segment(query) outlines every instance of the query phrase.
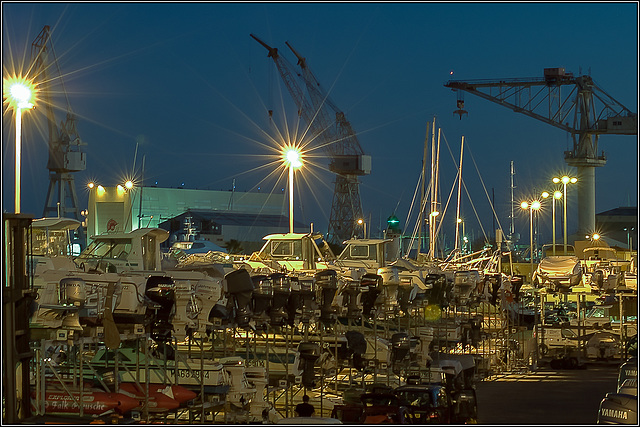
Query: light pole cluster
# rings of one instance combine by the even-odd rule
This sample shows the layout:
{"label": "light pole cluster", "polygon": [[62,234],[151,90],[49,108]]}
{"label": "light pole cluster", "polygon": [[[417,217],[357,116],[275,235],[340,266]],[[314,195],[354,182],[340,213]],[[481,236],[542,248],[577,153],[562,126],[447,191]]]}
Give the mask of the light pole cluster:
{"label": "light pole cluster", "polygon": [[16,128],[15,141],[15,213],[19,214],[21,210],[21,139],[22,115],[22,110],[28,110],[33,108],[34,104],[31,102],[34,96],[34,89],[32,83],[26,79],[22,78],[14,78],[9,80],[3,79],[3,96],[7,101],[10,107],[14,108],[15,112],[15,124]]}
{"label": "light pole cluster", "polygon": [[[555,213],[555,201],[562,198],[562,193],[557,190],[553,192],[552,203],[552,242],[553,246],[552,253],[555,257],[556,253],[556,236]],[[545,200],[551,195],[545,191],[541,195]]]}
{"label": "light pole cluster", "polygon": [[533,212],[537,211],[541,208],[541,204],[538,200],[534,200],[530,202],[524,201],[521,204],[521,208],[529,211],[530,233],[530,280],[532,280],[533,275],[534,253],[533,223]]}
{"label": "light pole cluster", "polygon": [[563,235],[564,255],[568,254],[567,253],[567,191],[567,184],[574,184],[578,181],[576,177],[570,177],[565,175],[560,178],[556,177],[555,176],[552,180],[554,184],[563,183],[563,201],[564,199],[563,208]]}

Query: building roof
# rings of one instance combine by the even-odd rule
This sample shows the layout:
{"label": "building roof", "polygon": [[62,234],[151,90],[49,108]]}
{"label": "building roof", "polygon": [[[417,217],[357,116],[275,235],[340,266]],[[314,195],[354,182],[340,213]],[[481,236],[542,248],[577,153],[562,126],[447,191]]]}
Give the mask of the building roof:
{"label": "building roof", "polygon": [[[187,216],[191,216],[193,220],[201,220],[212,221],[220,225],[243,226],[249,227],[253,226],[258,227],[287,227],[289,224],[288,216],[280,215],[249,213],[239,213],[227,211],[193,210],[189,210],[171,219],[182,219]],[[307,228],[306,224],[294,220],[294,228]],[[159,225],[167,223],[172,220],[167,220]]]}
{"label": "building roof", "polygon": [[637,217],[638,211],[638,207],[619,207],[614,209],[613,209],[596,214],[596,216],[620,216],[633,217]]}

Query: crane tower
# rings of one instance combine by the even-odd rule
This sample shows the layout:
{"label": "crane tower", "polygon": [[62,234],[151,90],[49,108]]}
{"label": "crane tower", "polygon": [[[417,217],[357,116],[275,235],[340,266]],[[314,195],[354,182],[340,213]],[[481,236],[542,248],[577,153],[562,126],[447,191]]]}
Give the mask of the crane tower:
{"label": "crane tower", "polygon": [[[33,42],[31,51],[32,65],[35,75],[34,81],[38,84],[41,102],[46,112],[48,127],[48,142],[49,154],[47,166],[49,170],[49,186],[43,212],[43,217],[60,215],[82,221],[73,174],[86,169],[86,154],[79,148],[85,144],[81,141],[76,128],[76,118],[70,107],[59,66],[51,41],[50,28],[47,24]],[[57,126],[54,110],[54,102],[52,98],[54,91],[54,81],[61,89],[55,88],[56,92],[60,91],[65,95],[67,107],[66,119]],[[80,247],[84,249],[85,243],[83,227],[79,227],[77,236]]]}
{"label": "crane tower", "polygon": [[605,153],[598,150],[598,139],[600,135],[637,135],[637,115],[621,104],[595,84],[591,76],[585,75],[576,77],[562,68],[545,68],[543,78],[519,78],[492,80],[451,80],[444,84],[458,94],[456,114],[462,115],[466,113],[463,100],[460,96],[461,91],[470,93],[541,121],[570,133],[573,140],[573,150],[564,152],[564,157],[567,164],[577,169],[578,219],[578,234],[592,234],[595,230],[595,168],[606,165]]}
{"label": "crane tower", "polygon": [[254,39],[269,51],[268,57],[272,58],[286,86],[298,108],[299,113],[308,126],[310,131],[330,157],[329,170],[336,174],[331,213],[327,235],[327,242],[338,244],[354,236],[357,220],[363,217],[358,177],[371,173],[371,157],[364,154],[356,135],[344,114],[329,97],[307,65],[306,61],[287,41],[286,43],[297,58],[301,73],[296,72],[290,62],[280,55],[277,48],[271,47],[251,33]]}

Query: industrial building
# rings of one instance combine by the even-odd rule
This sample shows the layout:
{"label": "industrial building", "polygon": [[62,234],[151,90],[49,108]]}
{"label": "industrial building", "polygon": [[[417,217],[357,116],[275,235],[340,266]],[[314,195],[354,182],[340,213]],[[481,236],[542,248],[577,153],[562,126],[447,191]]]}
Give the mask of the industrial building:
{"label": "industrial building", "polygon": [[[93,183],[90,190],[86,220],[87,236],[91,237],[106,232],[125,232],[145,227],[159,227],[168,230],[176,239],[183,228],[183,221],[188,211],[201,234],[200,238],[211,241],[221,246],[226,242],[233,239],[243,243],[243,247],[261,245],[262,237],[269,233],[288,232],[287,204],[285,194],[272,193],[202,190],[196,189],[149,187],[128,187],[124,184],[113,187],[104,187]],[[296,221],[294,225],[295,231],[305,231],[310,228],[306,225]]]}

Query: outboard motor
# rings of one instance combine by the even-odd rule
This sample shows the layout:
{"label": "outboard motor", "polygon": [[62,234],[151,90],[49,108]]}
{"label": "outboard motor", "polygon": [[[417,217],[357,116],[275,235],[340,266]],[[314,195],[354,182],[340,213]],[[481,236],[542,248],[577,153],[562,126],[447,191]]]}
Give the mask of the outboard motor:
{"label": "outboard motor", "polygon": [[417,293],[417,286],[412,284],[402,284],[398,286],[398,304],[400,308],[405,315],[408,315],[410,307]]}
{"label": "outboard motor", "polygon": [[290,285],[290,292],[286,307],[287,317],[287,323],[289,326],[293,326],[295,322],[295,318],[298,313],[298,310],[301,310],[303,306],[302,304],[302,300],[300,282],[298,277],[289,277]]}
{"label": "outboard motor", "polygon": [[272,281],[270,277],[265,275],[252,276],[252,279],[254,287],[252,295],[252,308],[255,319],[256,317],[256,323],[265,324],[267,320],[267,316],[266,314],[272,304],[273,292]]}
{"label": "outboard motor", "polygon": [[79,311],[84,305],[86,298],[85,281],[80,278],[69,278],[65,277],[60,280],[59,287],[59,304],[69,308],[64,311],[64,317],[62,321],[62,328],[72,330],[83,330],[79,320]]}
{"label": "outboard motor", "polygon": [[332,305],[333,300],[337,291],[337,274],[335,270],[323,270],[316,273],[315,278],[317,287],[320,292],[320,298],[321,312],[320,319],[326,324],[330,324],[334,322],[336,318],[336,313]]}
{"label": "outboard motor", "polygon": [[298,346],[298,351],[300,355],[300,359],[299,368],[302,372],[302,384],[307,388],[315,388],[315,378],[314,365],[316,361],[320,356],[320,352],[321,350],[319,344],[311,342],[302,341]]}
{"label": "outboard motor", "polygon": [[637,397],[629,394],[607,393],[604,399],[601,401],[597,417],[597,424],[621,424],[638,425],[637,411],[638,405]]}
{"label": "outboard motor", "polygon": [[638,360],[636,357],[632,357],[620,366],[619,370],[618,381],[618,388],[623,384],[625,380],[630,379],[637,379],[638,364]]}
{"label": "outboard motor", "polygon": [[152,275],[147,279],[145,295],[152,303],[151,307],[147,308],[147,313],[152,312],[153,316],[153,320],[151,324],[151,336],[154,340],[162,342],[171,340],[173,326],[170,320],[174,313],[175,309],[175,286],[172,278],[167,276],[156,276]]}
{"label": "outboard motor", "polygon": [[370,273],[367,273],[362,276],[360,281],[362,294],[361,292],[362,313],[364,316],[369,317],[374,306],[378,298],[382,291],[381,287],[383,278],[379,275]]}
{"label": "outboard motor", "polygon": [[502,284],[502,277],[500,273],[488,273],[484,275],[485,286],[489,286],[490,294],[491,294],[490,303],[495,306],[497,304],[498,292]]}
{"label": "outboard motor", "polygon": [[253,282],[248,271],[243,269],[239,269],[226,274],[226,291],[231,297],[232,306],[235,310],[235,320],[238,327],[244,328],[248,328],[252,315],[250,305],[254,288]]}
{"label": "outboard motor", "polygon": [[446,276],[442,274],[428,274],[425,278],[425,283],[432,285],[427,298],[428,304],[438,305],[442,308],[446,307],[448,304],[446,292],[447,292],[447,283]]}
{"label": "outboard motor", "polygon": [[366,352],[367,347],[367,343],[364,336],[361,332],[355,331],[348,331],[344,334],[347,340],[348,346],[352,353],[353,357],[353,365],[357,370],[362,371],[364,368],[364,355]]}
{"label": "outboard motor", "polygon": [[392,350],[392,362],[395,366],[397,363],[402,362],[406,357],[408,355],[411,348],[411,343],[408,334],[404,332],[400,332],[398,333],[394,333],[391,338]]}
{"label": "outboard motor", "polygon": [[356,281],[349,280],[345,285],[341,292],[343,296],[343,304],[347,309],[347,318],[350,319],[356,319],[356,320],[361,318],[361,309],[358,303],[358,298],[360,294],[360,283]]}
{"label": "outboard motor", "polygon": [[291,291],[291,286],[290,281],[287,275],[280,273],[275,273],[270,276],[273,286],[273,298],[271,307],[269,311],[271,319],[271,326],[282,326],[284,323],[284,318],[285,314],[284,309],[287,305]]}
{"label": "outboard motor", "polygon": [[514,300],[519,303],[520,297],[519,293],[521,288],[524,283],[525,276],[523,275],[513,275],[510,280],[511,282],[512,292],[514,296]]}

